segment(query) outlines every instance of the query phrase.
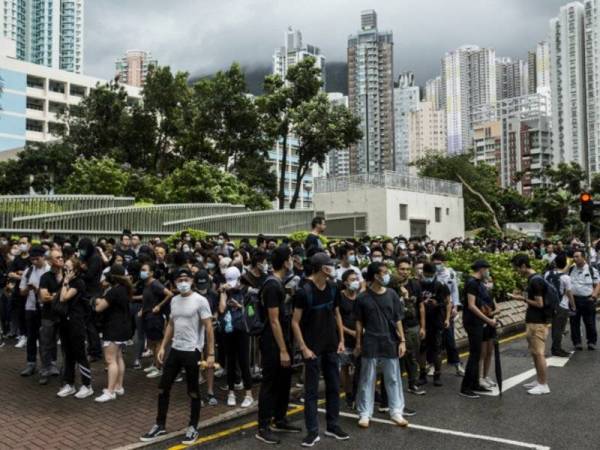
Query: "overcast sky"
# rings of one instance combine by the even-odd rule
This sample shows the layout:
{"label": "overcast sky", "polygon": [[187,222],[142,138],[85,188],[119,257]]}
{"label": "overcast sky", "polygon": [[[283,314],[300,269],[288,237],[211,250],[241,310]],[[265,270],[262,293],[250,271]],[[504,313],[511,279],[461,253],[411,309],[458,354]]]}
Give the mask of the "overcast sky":
{"label": "overcast sky", "polygon": [[361,9],[375,9],[378,14],[379,29],[393,30],[395,49],[395,72],[412,69],[421,83],[439,72],[440,60],[445,51],[467,44],[495,47],[499,56],[524,57],[528,49],[547,36],[548,19],[556,16],[561,5],[566,4],[565,0],[262,0],[88,0],[85,4],[85,74],[107,78],[114,76],[114,60],[127,49],[141,49],[151,51],[161,64],[196,75],[212,73],[237,61],[246,66],[269,65],[274,48],[282,45],[284,32],[289,25],[302,30],[304,42],[319,46],[329,61],[346,61],[347,37],[359,28]]}

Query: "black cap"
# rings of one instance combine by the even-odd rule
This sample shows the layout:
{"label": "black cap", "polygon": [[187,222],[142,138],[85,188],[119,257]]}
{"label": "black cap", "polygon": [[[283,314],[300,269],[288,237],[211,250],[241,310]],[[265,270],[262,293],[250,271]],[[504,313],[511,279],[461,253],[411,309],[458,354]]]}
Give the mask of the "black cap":
{"label": "black cap", "polygon": [[125,276],[126,272],[124,266],[120,264],[113,264],[111,267],[110,271],[110,275],[117,276]]}
{"label": "black cap", "polygon": [[203,269],[202,269],[195,273],[194,279],[196,286],[199,290],[206,290],[209,288],[211,280],[207,271]]}
{"label": "black cap", "polygon": [[45,248],[39,245],[36,245],[32,247],[29,253],[29,256],[32,257],[39,257],[44,256],[46,251]]}
{"label": "black cap", "polygon": [[334,262],[328,254],[324,252],[320,252],[315,254],[311,257],[310,262],[313,267],[317,266],[321,267],[324,266],[335,266]]}
{"label": "black cap", "polygon": [[191,270],[185,267],[180,267],[175,271],[174,278],[175,280],[183,276],[187,276],[191,278],[193,277]]}
{"label": "black cap", "polygon": [[486,260],[480,259],[481,260],[477,260],[472,264],[471,268],[473,271],[477,271],[483,268],[489,268],[491,267],[489,263]]}

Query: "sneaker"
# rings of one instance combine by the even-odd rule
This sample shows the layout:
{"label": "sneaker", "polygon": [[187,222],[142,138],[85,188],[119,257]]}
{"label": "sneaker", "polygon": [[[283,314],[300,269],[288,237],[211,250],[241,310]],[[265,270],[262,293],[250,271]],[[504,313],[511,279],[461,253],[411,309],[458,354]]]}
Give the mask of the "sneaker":
{"label": "sneaker", "polygon": [[236,406],[236,398],[234,393],[229,393],[227,399],[227,405],[228,407],[232,407]]}
{"label": "sneaker", "polygon": [[552,351],[552,356],[561,357],[570,357],[571,355],[571,353],[566,351],[562,349],[558,349],[560,350]]}
{"label": "sneaker", "polygon": [[84,399],[91,396],[94,392],[92,388],[88,386],[83,385],[75,395],[76,399]]}
{"label": "sneaker", "polygon": [[142,367],[142,365],[140,361],[136,359],[133,363],[133,369],[136,370],[140,370]]}
{"label": "sneaker", "polygon": [[60,371],[57,366],[53,364],[47,372],[47,375],[52,377],[61,375]]}
{"label": "sneaker", "polygon": [[25,377],[32,376],[36,371],[36,366],[33,364],[28,364],[26,368],[19,374],[23,377]]}
{"label": "sneaker", "polygon": [[402,415],[407,417],[411,417],[416,415],[416,411],[412,409],[405,407],[404,407]]}
{"label": "sneaker", "polygon": [[476,399],[480,398],[480,396],[474,392],[470,390],[461,390],[459,394],[459,395],[463,397],[472,399]]}
{"label": "sneaker", "polygon": [[426,393],[426,391],[415,384],[413,385],[409,385],[408,390],[409,393],[416,395],[425,395]]}
{"label": "sneaker", "polygon": [[277,433],[299,433],[303,430],[301,428],[290,424],[285,418],[284,420],[275,422],[271,425],[270,430]]}
{"label": "sneaker", "polygon": [[182,441],[183,446],[184,445],[191,445],[195,443],[198,440],[199,434],[198,430],[193,426],[189,426],[186,431],[185,437]]}
{"label": "sneaker", "polygon": [[166,434],[166,433],[165,429],[161,426],[157,425],[154,425],[149,432],[140,437],[140,441],[143,442],[150,442],[155,440],[159,437]]}
{"label": "sneaker", "polygon": [[394,414],[391,418],[391,420],[399,426],[402,427],[406,427],[408,426],[408,422],[402,415],[398,414]]}
{"label": "sneaker", "polygon": [[432,377],[434,374],[435,369],[433,365],[429,365],[427,369],[427,376]]}
{"label": "sneaker", "polygon": [[162,370],[156,369],[155,370],[148,373],[147,373],[146,377],[150,379],[158,378],[158,377],[162,376]]}
{"label": "sneaker", "polygon": [[114,400],[116,399],[116,395],[114,392],[112,393],[106,389],[103,389],[103,394],[98,397],[95,398],[95,402],[102,403]]}
{"label": "sneaker", "polygon": [[214,406],[218,405],[218,401],[214,395],[212,394],[208,394],[206,400],[207,405],[210,406]]}
{"label": "sneaker", "polygon": [[153,364],[143,369],[143,372],[148,373],[153,371],[158,370],[157,367]]}
{"label": "sneaker", "polygon": [[217,378],[221,378],[225,375],[225,371],[224,369],[220,367],[221,368],[216,369],[214,373],[214,376]]}
{"label": "sneaker", "polygon": [[312,432],[314,433],[309,433],[303,440],[301,445],[304,447],[313,447],[316,443],[320,441],[320,438],[318,433],[316,432]]}
{"label": "sneaker", "polygon": [[177,382],[178,383],[183,381],[183,376],[184,375],[180,374],[176,377],[175,382]]}
{"label": "sneaker", "polygon": [[242,382],[234,384],[234,390],[236,391],[240,391],[244,389],[244,386]]}
{"label": "sneaker", "polygon": [[493,390],[482,385],[480,385],[473,389],[474,392],[483,393],[489,393],[493,392]]}
{"label": "sneaker", "polygon": [[118,396],[123,396],[125,393],[125,391],[123,387],[115,389],[114,393]]}
{"label": "sneaker", "polygon": [[497,385],[491,378],[487,377],[486,376],[483,380],[486,382],[487,386],[487,387],[492,388],[496,387]]}
{"label": "sneaker", "polygon": [[147,358],[153,356],[153,354],[152,350],[148,349],[142,353],[142,358]]}
{"label": "sneaker", "polygon": [[46,374],[42,374],[39,379],[38,382],[40,385],[47,385],[49,381],[49,376]]}
{"label": "sneaker", "polygon": [[347,440],[351,437],[338,426],[335,427],[330,429],[326,430],[324,434],[329,437],[331,437],[337,440]]}
{"label": "sneaker", "polygon": [[589,351],[593,351],[596,350],[595,345],[596,344],[588,344],[588,349]]}
{"label": "sneaker", "polygon": [[358,422],[358,426],[361,428],[368,428],[369,426],[369,422],[370,422],[368,417],[360,417]]}
{"label": "sneaker", "polygon": [[380,405],[378,408],[378,412],[382,413],[386,413],[389,412],[390,409],[389,406],[385,405]]}
{"label": "sneaker", "polygon": [[434,378],[433,384],[435,387],[439,387],[443,386],[443,384],[439,376],[435,377]]}
{"label": "sneaker", "polygon": [[575,350],[577,351],[581,351],[583,350],[583,346],[581,345],[575,345]]}
{"label": "sneaker", "polygon": [[455,364],[456,376],[463,377],[464,377],[465,373],[465,371],[464,367],[462,363]]}
{"label": "sneaker", "polygon": [[490,388],[491,387],[488,382],[486,378],[480,378],[479,381],[480,386],[482,386],[486,388]]}
{"label": "sneaker", "polygon": [[255,435],[256,439],[265,443],[275,445],[280,444],[280,440],[268,429],[259,429]]}
{"label": "sneaker", "polygon": [[126,343],[126,346],[132,346],[134,345],[134,341],[130,339],[130,341],[129,339]]}
{"label": "sneaker", "polygon": [[534,380],[534,381],[524,384],[523,385],[524,388],[529,390],[537,386],[538,386],[538,384],[537,380]]}
{"label": "sneaker", "polygon": [[426,376],[420,376],[418,381],[416,382],[417,386],[423,386],[427,384],[427,380]]}
{"label": "sneaker", "polygon": [[16,348],[20,349],[25,347],[27,343],[27,337],[25,336],[20,336],[18,339],[17,343],[15,344],[15,348]]}
{"label": "sneaker", "polygon": [[549,394],[550,390],[547,384],[543,385],[539,384],[526,392],[531,395],[540,395]]}
{"label": "sneaker", "polygon": [[59,398],[63,398],[67,397],[76,393],[76,390],[72,385],[66,384],[58,391],[57,395]]}
{"label": "sneaker", "polygon": [[244,398],[243,402],[241,404],[241,408],[247,408],[253,405],[254,401],[253,397],[250,395],[246,395]]}

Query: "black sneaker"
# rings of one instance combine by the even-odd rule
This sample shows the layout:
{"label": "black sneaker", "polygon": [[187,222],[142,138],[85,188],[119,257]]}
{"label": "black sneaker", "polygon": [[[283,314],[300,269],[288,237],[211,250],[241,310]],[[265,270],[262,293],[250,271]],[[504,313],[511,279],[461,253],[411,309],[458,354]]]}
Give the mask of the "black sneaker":
{"label": "black sneaker", "polygon": [[569,357],[571,354],[568,352],[562,349],[560,349],[556,351],[552,351],[552,355],[558,357]]}
{"label": "black sneaker", "polygon": [[320,441],[320,438],[318,432],[314,432],[307,434],[307,435],[303,440],[301,445],[304,447],[313,447],[316,443]]}
{"label": "black sneaker", "polygon": [[416,384],[418,385],[416,386],[423,386],[427,384],[427,378],[425,377],[420,377]]}
{"label": "black sneaker", "polygon": [[472,399],[476,399],[480,398],[480,396],[474,392],[470,390],[461,390],[459,394],[461,396]]}
{"label": "black sneaker", "polygon": [[324,432],[326,436],[335,438],[337,440],[348,440],[350,437],[347,433],[342,430],[338,425],[334,428],[328,429]]}
{"label": "black sneaker", "polygon": [[280,444],[280,440],[268,429],[259,429],[255,436],[256,439],[263,442],[267,444],[275,445]]}
{"label": "black sneaker", "polygon": [[23,377],[27,377],[32,375],[36,372],[36,368],[35,365],[29,365],[19,374]]}
{"label": "black sneaker", "polygon": [[140,441],[143,442],[150,442],[155,440],[159,437],[166,434],[164,427],[158,425],[154,425],[149,432],[140,437]]}
{"label": "black sneaker", "polygon": [[479,385],[473,389],[474,392],[481,393],[489,393],[493,392],[493,390],[489,388]]}
{"label": "black sneaker", "polygon": [[442,384],[440,377],[435,377],[437,378],[434,378],[433,384],[435,387],[439,387],[443,386],[443,382]]}
{"label": "black sneaker", "polygon": [[301,428],[290,424],[287,420],[283,420],[281,421],[277,421],[272,424],[270,428],[271,431],[281,433],[299,433],[303,430]]}
{"label": "black sneaker", "polygon": [[38,381],[39,384],[42,385],[47,385],[49,381],[49,379],[48,375],[44,375],[46,374],[42,375],[41,375]]}
{"label": "black sneaker", "polygon": [[426,393],[426,391],[415,384],[411,385],[409,385],[408,390],[408,392],[413,394],[416,395],[425,395]]}
{"label": "black sneaker", "polygon": [[191,445],[195,443],[198,439],[199,435],[197,428],[193,426],[189,426],[186,431],[185,437],[182,441],[183,446],[184,445]]}
{"label": "black sneaker", "polygon": [[402,414],[405,417],[411,417],[416,415],[416,411],[412,409],[405,407]]}
{"label": "black sneaker", "polygon": [[583,350],[583,346],[581,345],[575,345],[575,350],[580,351],[582,351]]}
{"label": "black sneaker", "polygon": [[588,344],[588,350],[592,351],[596,350],[595,344]]}

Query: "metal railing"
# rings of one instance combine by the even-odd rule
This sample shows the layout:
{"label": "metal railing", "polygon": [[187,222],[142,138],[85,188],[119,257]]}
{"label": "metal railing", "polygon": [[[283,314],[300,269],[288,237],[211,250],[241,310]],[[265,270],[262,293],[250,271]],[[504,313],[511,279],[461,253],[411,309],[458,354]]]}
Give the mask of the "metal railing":
{"label": "metal railing", "polygon": [[387,171],[381,173],[363,174],[329,178],[323,177],[314,179],[314,194],[322,193],[341,192],[352,190],[359,190],[371,187],[379,187],[397,189],[441,195],[456,196],[462,196],[462,184],[451,181],[425,177],[418,177],[400,173]]}
{"label": "metal railing", "polygon": [[163,225],[165,222],[237,212],[245,209],[244,205],[220,204],[174,204],[92,209],[30,216],[14,217],[10,229],[49,230],[79,233],[103,232],[118,233],[125,229],[144,234],[159,234],[166,231]]}
{"label": "metal railing", "polygon": [[28,216],[53,213],[59,213],[68,211],[123,207],[133,205],[136,200],[132,197],[115,197],[111,195],[100,196],[86,195],[11,195],[9,196],[0,196],[0,229],[9,229],[13,227],[13,219],[22,216]]}

